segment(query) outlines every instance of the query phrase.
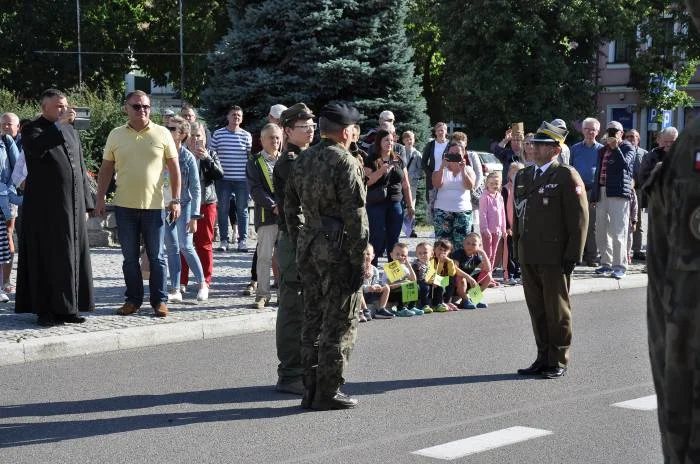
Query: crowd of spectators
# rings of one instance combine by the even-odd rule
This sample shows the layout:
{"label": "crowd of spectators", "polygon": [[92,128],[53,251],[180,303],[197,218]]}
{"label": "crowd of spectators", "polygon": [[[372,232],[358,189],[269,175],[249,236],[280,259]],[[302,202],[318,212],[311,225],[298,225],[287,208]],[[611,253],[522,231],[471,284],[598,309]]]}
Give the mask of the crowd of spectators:
{"label": "crowd of spectators", "polygon": [[[511,230],[513,219],[513,181],[518,170],[533,164],[533,133],[522,134],[509,129],[493,150],[504,170],[486,175],[478,153],[468,150],[468,134],[459,131],[448,136],[447,124],[440,122],[433,127],[434,138],[420,142],[413,131],[396,134],[394,113],[387,110],[380,112],[378,126],[362,136],[357,125],[349,151],[362,163],[366,178],[371,250],[366,254],[374,267],[382,256],[391,261],[403,229],[406,236],[417,237],[415,211],[420,183],[425,182],[426,220],[441,250],[449,243],[451,255],[478,250],[480,265],[467,272],[487,287],[500,284],[491,273],[498,268],[504,269],[501,284],[520,284],[520,270],[515,256]],[[169,110],[163,114],[163,123],[172,138],[179,171],[178,198],[170,190],[169,170],[166,166],[157,184],[168,206],[174,199],[181,207],[177,216],[167,207],[160,212],[164,222],[164,246],[169,278],[166,301],[180,302],[186,294],[191,272],[197,285],[196,300],[206,301],[214,272],[214,242],[218,231],[218,252],[248,252],[249,198],[253,202],[257,244],[246,294],[255,295],[254,305],[259,309],[271,304],[271,285],[278,285],[277,251],[282,193],[275,187],[276,161],[296,145],[289,143],[297,126],[286,129],[281,116],[288,108],[280,104],[271,106],[267,125],[255,137],[243,128],[243,108],[232,106],[227,115],[227,125],[210,132],[192,105],[184,104],[179,114]],[[639,133],[634,129],[625,132],[621,124],[612,120],[600,138],[600,121],[586,117],[580,124],[583,140],[563,150],[556,162],[570,165],[581,175],[589,202],[589,226],[582,265],[596,266],[596,273],[622,279],[631,259],[644,259],[642,240],[642,216],[646,203],[641,188],[657,162],[661,161],[679,133],[671,126],[658,133],[658,146],[649,152],[639,147]],[[22,191],[24,166],[19,118],[7,112],[1,118],[3,139],[0,145],[1,181]],[[2,208],[4,218],[0,233],[0,259],[3,263],[1,302],[8,299],[6,292],[15,291],[9,275],[14,247],[12,242],[17,206]],[[444,304],[464,300],[465,280],[451,282],[444,289]],[[367,274],[370,305],[384,300],[384,291],[374,272]],[[310,142],[318,137],[312,118],[302,127]],[[415,253],[428,251],[428,258],[434,258],[435,247],[424,242]],[[153,262],[144,248],[141,257],[145,268]],[[550,124],[566,131],[566,122],[556,118]],[[424,276],[426,269],[414,266],[415,276]],[[138,111],[135,104],[127,104],[127,111]],[[452,267],[459,270],[463,263],[457,260]]]}

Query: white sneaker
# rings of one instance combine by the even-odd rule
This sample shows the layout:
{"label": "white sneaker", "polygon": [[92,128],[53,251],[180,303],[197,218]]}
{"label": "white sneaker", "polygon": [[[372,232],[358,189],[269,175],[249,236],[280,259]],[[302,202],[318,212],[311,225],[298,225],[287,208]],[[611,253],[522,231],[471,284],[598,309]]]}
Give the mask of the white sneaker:
{"label": "white sneaker", "polygon": [[168,302],[181,302],[183,301],[183,297],[181,292],[179,291],[181,290],[177,290],[168,294]]}
{"label": "white sneaker", "polygon": [[197,301],[207,301],[208,299],[208,287],[204,284],[199,290],[196,297]]}
{"label": "white sneaker", "polygon": [[5,303],[10,301],[9,297],[8,296],[4,291],[0,291],[0,303]]}

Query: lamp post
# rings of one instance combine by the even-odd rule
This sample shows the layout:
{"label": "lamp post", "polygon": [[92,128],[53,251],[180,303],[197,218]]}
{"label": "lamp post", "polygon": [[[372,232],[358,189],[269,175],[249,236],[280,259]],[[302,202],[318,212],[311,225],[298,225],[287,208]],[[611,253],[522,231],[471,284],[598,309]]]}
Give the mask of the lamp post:
{"label": "lamp post", "polygon": [[185,77],[184,66],[184,44],[183,21],[183,0],[179,0],[179,30],[180,52],[180,71],[181,75],[180,90],[180,94],[181,100],[184,100]]}
{"label": "lamp post", "polygon": [[82,87],[82,66],[81,47],[81,43],[80,20],[80,0],[76,0],[76,9],[77,31],[77,42],[78,54],[77,52],[78,58],[78,67],[79,87],[83,88]]}

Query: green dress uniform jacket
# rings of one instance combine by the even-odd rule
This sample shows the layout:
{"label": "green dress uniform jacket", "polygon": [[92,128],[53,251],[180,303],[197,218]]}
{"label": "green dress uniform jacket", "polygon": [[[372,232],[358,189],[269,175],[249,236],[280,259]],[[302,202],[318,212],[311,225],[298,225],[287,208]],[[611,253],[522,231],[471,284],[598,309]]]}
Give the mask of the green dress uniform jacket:
{"label": "green dress uniform jacket", "polygon": [[538,352],[535,363],[547,367],[566,367],[568,363],[568,353],[572,335],[571,310],[569,298],[570,272],[566,267],[580,260],[583,252],[588,224],[588,205],[584,183],[573,167],[561,165],[555,160],[539,178],[535,180],[535,165],[520,170],[515,179],[514,196],[516,217],[513,226],[513,237],[522,271],[522,277],[525,296],[530,314]]}

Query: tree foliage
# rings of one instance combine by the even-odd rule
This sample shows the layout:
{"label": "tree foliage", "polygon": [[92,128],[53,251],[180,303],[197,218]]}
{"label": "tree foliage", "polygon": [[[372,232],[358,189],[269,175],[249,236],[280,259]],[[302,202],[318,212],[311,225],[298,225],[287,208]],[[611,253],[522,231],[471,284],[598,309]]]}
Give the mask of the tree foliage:
{"label": "tree foliage", "polygon": [[[124,75],[137,65],[161,85],[172,80],[179,89],[180,74],[178,2],[174,0],[80,0],[80,29],[83,84],[92,89],[104,88],[121,89],[124,85]],[[3,7],[0,11],[0,33],[4,39],[0,43],[0,84],[26,98],[34,98],[43,90],[50,87],[65,89],[75,87],[79,83],[77,5],[76,0],[3,0]],[[226,29],[227,23],[223,2],[214,0],[183,0],[184,52],[196,55],[185,55],[186,85],[186,98],[196,98],[207,83],[207,54]]]}
{"label": "tree foliage", "polygon": [[422,79],[423,94],[426,100],[428,112],[432,124],[445,120],[443,111],[444,103],[444,94],[442,84],[442,78],[445,61],[445,57],[442,51],[442,32],[440,26],[440,19],[437,14],[439,10],[439,0],[409,0],[408,5],[408,11],[406,25],[407,36],[410,44],[415,51],[414,60],[417,70]]}
{"label": "tree foliage", "polygon": [[671,109],[681,106],[692,106],[693,100],[681,87],[687,85],[695,73],[700,55],[700,38],[688,13],[681,3],[673,1],[664,0],[640,2],[638,12],[638,27],[627,31],[626,39],[632,44],[637,52],[630,55],[631,85],[639,90],[642,103],[648,107],[658,109]]}
{"label": "tree foliage", "polygon": [[222,122],[229,105],[237,104],[243,107],[248,121],[257,126],[273,104],[280,103],[288,105],[302,101],[316,111],[332,100],[353,101],[367,117],[366,126],[376,125],[379,111],[388,109],[396,113],[398,130],[414,129],[419,137],[427,134],[427,120],[424,101],[412,61],[412,51],[406,40],[404,25],[407,1],[351,0],[267,0],[251,3],[234,0],[229,3],[232,26],[211,57],[213,72],[210,86],[202,95],[211,115]]}
{"label": "tree foliage", "polygon": [[568,120],[591,114],[595,108],[595,97],[596,86],[593,80],[598,50],[605,38],[610,36],[619,20],[623,2],[611,0],[600,0],[593,9],[589,1],[575,0],[564,2],[553,0],[534,0],[527,2],[512,0],[461,2],[457,0],[441,1],[443,24],[443,41],[446,58],[445,79],[448,109],[452,111],[454,118],[464,123],[468,131],[500,138],[510,122],[524,121],[528,129],[537,128],[542,120],[549,120],[556,117]]}

